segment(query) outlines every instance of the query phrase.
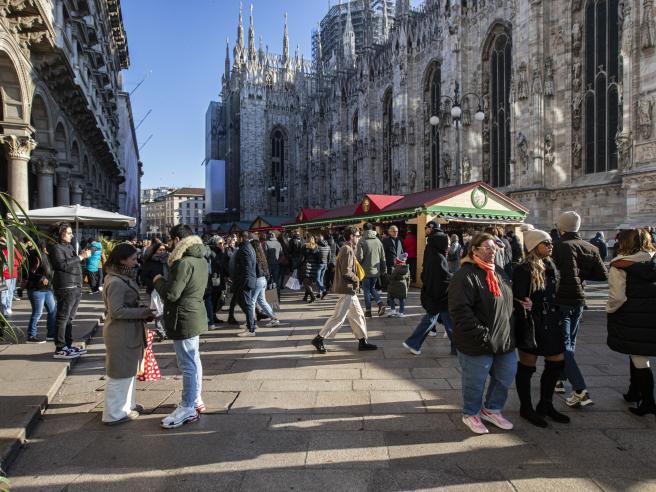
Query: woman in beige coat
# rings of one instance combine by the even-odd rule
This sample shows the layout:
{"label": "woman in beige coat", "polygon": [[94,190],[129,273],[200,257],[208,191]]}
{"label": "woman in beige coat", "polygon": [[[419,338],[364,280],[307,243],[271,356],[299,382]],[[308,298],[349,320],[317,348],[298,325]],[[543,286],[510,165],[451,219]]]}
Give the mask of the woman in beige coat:
{"label": "woman in beige coat", "polygon": [[103,423],[111,425],[133,420],[140,414],[136,410],[135,377],[144,354],[145,338],[145,321],[152,320],[153,314],[150,309],[140,304],[140,292],[135,279],[135,268],[137,264],[137,250],[131,243],[123,243],[116,246],[110,254],[106,264],[107,275],[104,281],[103,297],[107,314],[103,330],[103,335],[106,348],[106,385],[104,409],[102,419]]}

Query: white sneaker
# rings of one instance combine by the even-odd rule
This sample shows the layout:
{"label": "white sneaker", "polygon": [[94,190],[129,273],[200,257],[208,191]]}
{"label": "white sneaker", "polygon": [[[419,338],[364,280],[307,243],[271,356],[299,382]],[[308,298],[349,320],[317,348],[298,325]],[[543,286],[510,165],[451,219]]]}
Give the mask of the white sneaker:
{"label": "white sneaker", "polygon": [[274,318],[270,320],[265,326],[270,327],[280,325],[280,320],[276,318]]}
{"label": "white sneaker", "polygon": [[594,404],[591,399],[587,390],[583,390],[579,393],[573,391],[570,397],[566,399],[566,404],[571,407],[575,408],[579,408]]}
{"label": "white sneaker", "polygon": [[438,335],[439,334],[435,331],[434,331],[431,329],[428,334],[429,336],[433,337],[437,337]]}
{"label": "white sneaker", "polygon": [[244,329],[244,330],[238,333],[237,336],[240,337],[255,337],[257,333],[249,331],[248,329]]}
{"label": "white sneaker", "polygon": [[411,347],[407,344],[404,342],[403,341],[402,345],[413,354],[418,356],[419,355],[421,354],[421,350],[417,350]]}
{"label": "white sneaker", "polygon": [[98,292],[102,292],[103,290],[103,286],[99,286],[98,288]]}
{"label": "white sneaker", "polygon": [[5,314],[8,316],[12,316],[13,314],[13,313],[12,309],[7,308],[5,311]]}
{"label": "white sneaker", "polygon": [[161,427],[168,429],[176,428],[188,423],[199,420],[199,414],[195,408],[187,408],[179,406],[161,421]]}
{"label": "white sneaker", "polygon": [[406,315],[404,313],[398,312],[396,315],[397,318],[404,318]]}
{"label": "white sneaker", "polygon": [[398,313],[397,313],[396,309],[394,309],[390,311],[387,316],[388,317],[392,318],[397,317]]}

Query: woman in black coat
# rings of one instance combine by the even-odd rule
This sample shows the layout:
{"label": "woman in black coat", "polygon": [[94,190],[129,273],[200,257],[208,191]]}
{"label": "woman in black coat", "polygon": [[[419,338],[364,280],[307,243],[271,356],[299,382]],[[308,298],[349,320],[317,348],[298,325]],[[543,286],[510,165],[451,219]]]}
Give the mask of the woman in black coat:
{"label": "woman in black coat", "polygon": [[317,280],[317,275],[321,261],[321,254],[314,236],[309,236],[302,250],[300,266],[301,270],[301,276],[305,289],[304,301],[308,301],[309,297],[309,303],[313,303],[316,299],[313,289],[313,283]]}
{"label": "woman in black coat", "polygon": [[[560,423],[569,423],[570,418],[554,409],[553,402],[553,395],[559,375],[564,369],[564,339],[559,320],[559,314],[555,300],[559,276],[558,272],[550,257],[553,247],[551,236],[547,232],[533,229],[532,226],[522,226],[524,230],[524,243],[528,253],[523,262],[516,267],[513,273],[513,291],[515,310],[515,333],[519,359],[515,381],[520,403],[520,416],[538,427],[547,427],[546,416]],[[531,379],[536,370],[536,363],[539,356],[545,357],[545,365],[540,381],[540,401],[534,410],[531,399]]]}
{"label": "woman in black coat", "polygon": [[656,414],[656,405],[654,399],[654,381],[649,361],[649,356],[656,356],[656,302],[656,260],[655,249],[647,231],[642,228],[620,232],[618,254],[612,261],[609,276],[609,297],[607,307],[608,346],[614,351],[630,355],[631,379],[629,392],[623,396],[627,401],[640,403],[637,408],[629,408],[635,415]]}

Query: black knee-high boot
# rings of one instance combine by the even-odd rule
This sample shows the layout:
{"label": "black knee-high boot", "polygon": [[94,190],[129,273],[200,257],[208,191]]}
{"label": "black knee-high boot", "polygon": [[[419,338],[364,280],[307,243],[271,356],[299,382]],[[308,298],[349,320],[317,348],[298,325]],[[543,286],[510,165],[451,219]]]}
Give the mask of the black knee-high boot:
{"label": "black knee-high boot", "polygon": [[518,362],[516,376],[516,387],[520,402],[520,416],[538,427],[547,427],[546,421],[539,415],[535,411],[532,404],[531,393],[531,379],[536,370],[535,367],[523,365],[521,362]]}
{"label": "black knee-high boot", "polygon": [[636,415],[641,416],[648,414],[656,414],[656,405],[654,397],[654,380],[651,368],[647,367],[648,368],[635,369],[637,382],[641,396],[641,400],[639,406],[636,408],[630,408],[629,410]]}
{"label": "black knee-high boot", "polygon": [[637,382],[636,377],[636,368],[631,358],[629,356],[630,366],[630,385],[627,393],[623,394],[624,400],[631,403],[635,402],[636,403],[640,402],[641,398],[640,389]]}
{"label": "black knee-high boot", "polygon": [[540,401],[536,408],[536,412],[542,416],[548,416],[556,422],[563,423],[569,423],[571,418],[555,410],[552,400],[556,382],[560,376],[560,374],[564,367],[564,361],[553,361],[545,360],[545,364],[540,383]]}

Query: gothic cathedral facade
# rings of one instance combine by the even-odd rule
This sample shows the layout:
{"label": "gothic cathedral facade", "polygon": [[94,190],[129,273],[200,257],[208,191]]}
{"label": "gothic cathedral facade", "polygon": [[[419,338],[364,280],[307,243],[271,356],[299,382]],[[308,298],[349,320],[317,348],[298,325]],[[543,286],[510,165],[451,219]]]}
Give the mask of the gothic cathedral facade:
{"label": "gothic cathedral facade", "polygon": [[[231,54],[227,46],[220,103],[214,104],[210,120],[218,143],[215,157],[226,161],[227,212],[237,211],[230,220],[251,220],[259,215],[295,215],[300,207],[332,208],[358,202],[365,193],[404,194],[482,179],[530,208],[529,222],[550,229],[561,210],[576,210],[583,216],[583,229],[611,231],[621,224],[653,226],[656,221],[656,14],[652,0],[428,0],[414,9],[408,0],[353,0],[332,7],[343,32],[337,49],[327,53],[322,49],[322,25],[317,29],[312,61],[290,54],[286,22],[282,56],[255,45],[252,7],[246,46],[240,13],[237,40]],[[352,23],[351,8],[365,8],[357,28]]]}

